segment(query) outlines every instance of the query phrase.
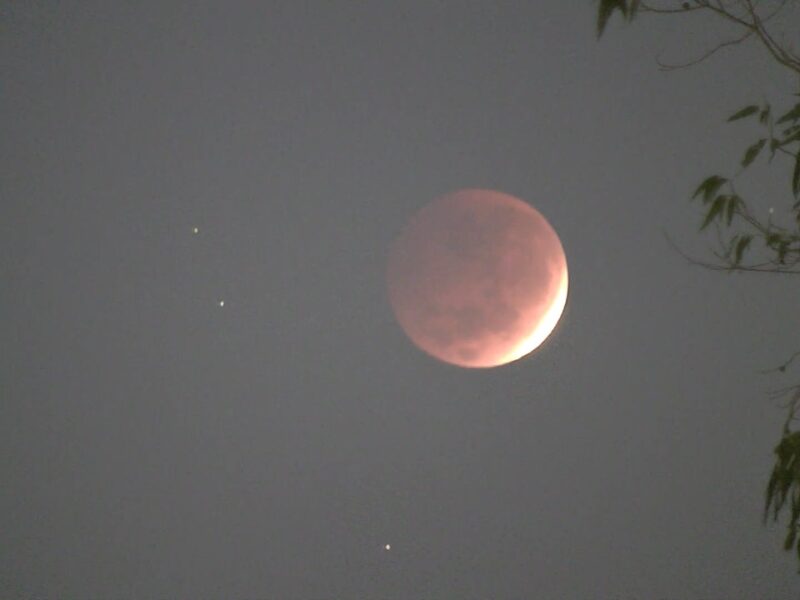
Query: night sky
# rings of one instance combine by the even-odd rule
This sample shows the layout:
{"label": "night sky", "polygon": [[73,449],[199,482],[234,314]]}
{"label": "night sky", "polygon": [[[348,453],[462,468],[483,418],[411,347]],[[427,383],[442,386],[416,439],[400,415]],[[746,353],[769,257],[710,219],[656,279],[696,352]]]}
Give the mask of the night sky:
{"label": "night sky", "polygon": [[[797,598],[796,556],[781,550],[783,526],[761,525],[763,492],[785,413],[766,393],[792,380],[760,374],[797,350],[795,288],[783,278],[719,274],[691,266],[666,243],[665,231],[685,250],[703,256],[713,239],[696,233],[701,213],[687,198],[701,178],[734,165],[755,129],[723,123],[734,110],[765,97],[783,103],[797,86],[755,45],[738,47],[690,70],[661,73],[655,58],[689,59],[726,33],[704,20],[642,18],[627,28],[616,22],[598,43],[593,2],[319,1],[209,2],[9,1],[0,4],[0,311],[0,598],[54,599],[256,598],[290,600],[666,599],[777,600]],[[531,356],[497,369],[462,369],[435,361],[412,345],[393,317],[384,284],[388,248],[413,213],[439,195],[461,188],[493,188],[529,201],[549,220],[561,238],[570,267],[570,294],[564,316],[551,337]]]}

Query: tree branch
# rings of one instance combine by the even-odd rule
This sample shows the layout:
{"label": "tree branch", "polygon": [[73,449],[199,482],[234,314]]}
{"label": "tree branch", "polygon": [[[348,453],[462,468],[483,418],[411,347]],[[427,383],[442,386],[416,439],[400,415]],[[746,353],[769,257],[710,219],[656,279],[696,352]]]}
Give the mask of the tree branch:
{"label": "tree branch", "polygon": [[791,268],[781,267],[772,262],[763,263],[748,265],[735,264],[729,260],[725,261],[724,257],[714,254],[723,262],[719,263],[712,263],[700,260],[688,255],[677,246],[672,240],[667,233],[662,231],[668,244],[682,257],[692,266],[697,266],[714,271],[737,272],[746,272],[772,274],[795,275],[800,276],[800,270],[795,270]]}
{"label": "tree branch", "polygon": [[[778,62],[800,74],[800,61],[794,60],[772,37],[763,25],[763,21],[759,17],[751,0],[743,0],[753,22],[745,25],[752,29],[758,36],[761,40],[763,44]],[[782,9],[785,4],[785,0],[777,10]]]}
{"label": "tree branch", "polygon": [[777,367],[771,369],[763,370],[762,373],[767,374],[777,372],[785,372],[788,367],[796,358],[800,357],[800,351],[797,351],[790,356],[786,361]]}
{"label": "tree branch", "polygon": [[709,58],[721,49],[740,44],[749,38],[755,32],[752,30],[747,30],[744,34],[738,37],[721,43],[707,51],[696,59],[682,63],[671,64],[665,63],[658,59],[656,61],[661,71],[671,71],[690,67],[698,64]]}

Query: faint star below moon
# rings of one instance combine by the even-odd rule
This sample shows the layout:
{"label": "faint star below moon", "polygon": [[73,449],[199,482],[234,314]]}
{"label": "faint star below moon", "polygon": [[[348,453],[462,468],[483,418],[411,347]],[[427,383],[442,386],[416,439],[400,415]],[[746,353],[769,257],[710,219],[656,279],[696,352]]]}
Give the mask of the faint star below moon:
{"label": "faint star below moon", "polygon": [[455,192],[438,198],[415,214],[391,248],[387,271],[387,283],[390,302],[400,325],[416,346],[436,358],[461,367],[480,368],[499,366],[521,358],[537,348],[553,332],[566,304],[568,288],[567,262],[559,237],[544,217],[527,203],[504,193],[488,190],[469,189]]}

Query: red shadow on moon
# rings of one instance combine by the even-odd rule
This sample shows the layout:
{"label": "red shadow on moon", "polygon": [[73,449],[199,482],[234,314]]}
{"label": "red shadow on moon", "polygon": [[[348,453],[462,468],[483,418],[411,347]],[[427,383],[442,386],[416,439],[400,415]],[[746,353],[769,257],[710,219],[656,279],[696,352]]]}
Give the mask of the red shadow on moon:
{"label": "red shadow on moon", "polygon": [[476,368],[498,366],[515,360],[531,352],[547,338],[557,324],[566,303],[568,284],[566,257],[557,234],[544,217],[527,203],[498,191],[471,189],[455,192],[438,198],[415,214],[391,248],[387,273],[387,283],[390,302],[400,325],[416,346],[436,358],[458,366]]}

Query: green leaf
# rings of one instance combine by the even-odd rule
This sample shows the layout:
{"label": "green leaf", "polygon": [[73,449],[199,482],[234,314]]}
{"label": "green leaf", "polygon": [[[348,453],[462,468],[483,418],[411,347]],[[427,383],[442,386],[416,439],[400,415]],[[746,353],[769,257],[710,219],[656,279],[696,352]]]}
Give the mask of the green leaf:
{"label": "green leaf", "polygon": [[765,243],[768,247],[772,248],[780,243],[782,239],[781,235],[773,232],[766,235],[765,239]]}
{"label": "green leaf", "polygon": [[800,103],[798,103],[789,111],[780,117],[776,123],[776,124],[780,124],[791,121],[795,121],[800,119]]}
{"label": "green leaf", "polygon": [[736,121],[750,116],[756,113],[760,108],[756,105],[749,105],[733,114],[727,121],[730,122]]}
{"label": "green leaf", "polygon": [[784,147],[800,140],[800,125],[796,125],[785,129],[783,132],[783,138],[774,138],[770,140],[770,149],[773,157],[776,150]]}
{"label": "green leaf", "polygon": [[795,163],[792,181],[792,190],[796,197],[800,196],[800,152],[797,153]]}
{"label": "green leaf", "polygon": [[800,125],[793,125],[788,127],[783,130],[783,134],[784,136],[788,136],[796,132],[800,132]]}
{"label": "green leaf", "polygon": [[784,550],[791,550],[794,544],[797,534],[795,527],[789,525],[789,530],[784,542]]}
{"label": "green leaf", "polygon": [[781,143],[781,146],[785,146],[797,141],[800,141],[800,127],[798,130],[784,139]]}
{"label": "green leaf", "polygon": [[701,231],[705,229],[718,215],[720,215],[724,207],[728,197],[720,195],[713,202],[700,228]]}
{"label": "green leaf", "polygon": [[[734,265],[740,265],[744,252],[750,244],[752,240],[752,235],[742,235],[736,243],[734,255]],[[773,485],[773,489],[768,488],[767,496],[769,504],[772,494],[774,490],[774,482]]]}
{"label": "green leaf", "polygon": [[800,140],[800,127],[791,128],[791,131],[784,132],[784,138],[772,140],[770,146],[773,156],[777,148],[782,148]]}
{"label": "green leaf", "polygon": [[767,103],[759,115],[759,121],[762,125],[767,124],[770,115],[771,109]]}
{"label": "green leaf", "polygon": [[777,467],[774,467],[768,483],[765,495],[764,520],[766,522],[768,518],[770,508],[773,502],[778,479]]}
{"label": "green leaf", "polygon": [[700,195],[702,195],[704,203],[708,203],[712,199],[719,189],[728,179],[715,175],[714,175],[707,178],[700,184],[692,195],[692,199],[696,198]]}
{"label": "green leaf", "polygon": [[769,140],[771,141],[769,146],[770,150],[770,154],[769,161],[771,162],[773,159],[777,150],[780,146],[780,141],[774,138],[773,138]]}
{"label": "green leaf", "polygon": [[617,11],[621,12],[624,18],[628,19],[628,8],[626,0],[601,0],[598,11],[597,28],[597,32],[598,38],[602,36],[609,20],[612,15]]}
{"label": "green leaf", "polygon": [[748,167],[755,159],[758,155],[766,143],[766,139],[761,139],[749,147],[748,147],[745,153],[741,162],[741,166],[744,168]]}

